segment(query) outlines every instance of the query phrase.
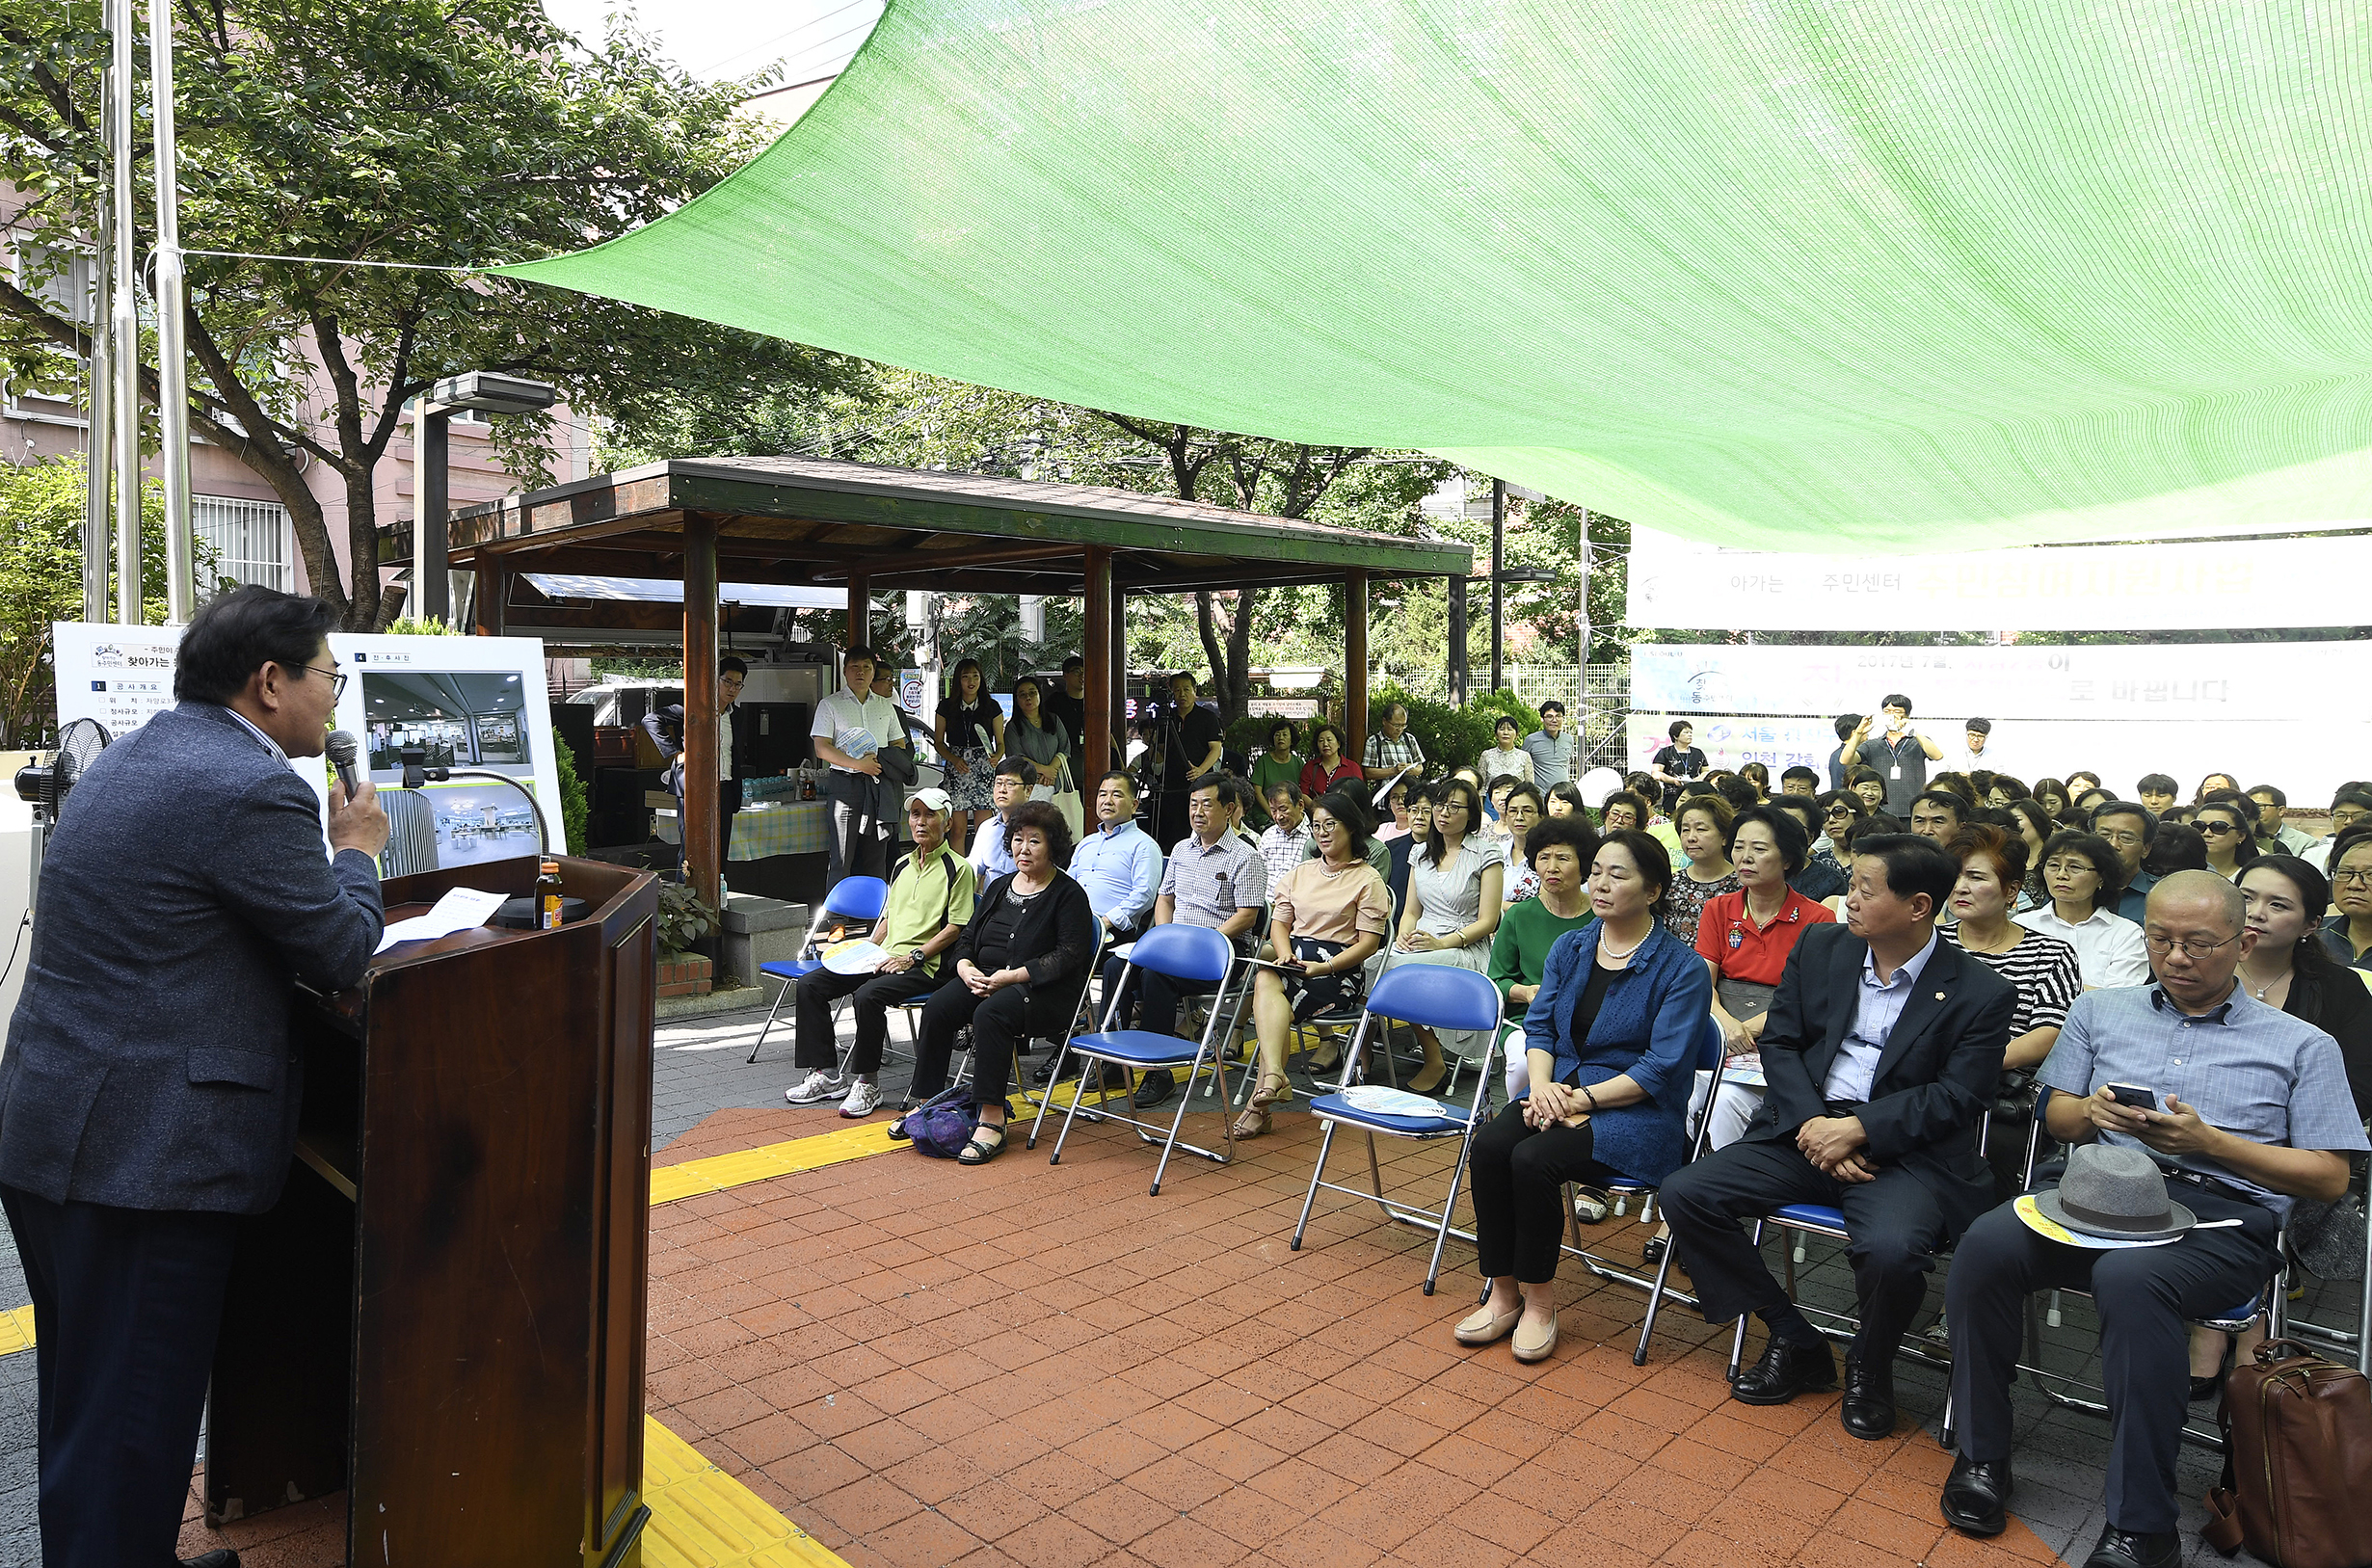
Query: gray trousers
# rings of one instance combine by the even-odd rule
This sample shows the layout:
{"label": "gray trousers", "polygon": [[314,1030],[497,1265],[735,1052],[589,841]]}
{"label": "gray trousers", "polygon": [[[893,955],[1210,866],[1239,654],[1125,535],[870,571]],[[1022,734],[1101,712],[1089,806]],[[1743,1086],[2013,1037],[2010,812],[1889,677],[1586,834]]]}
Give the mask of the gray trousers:
{"label": "gray trousers", "polygon": [[1980,1217],[1960,1239],[1948,1271],[1946,1297],[1953,1361],[1952,1387],[1960,1453],[1981,1463],[2007,1460],[2012,1452],[2012,1415],[2009,1391],[2022,1348],[2027,1297],[2034,1291],[2065,1288],[2091,1291],[2100,1319],[2101,1377],[2113,1422],[2105,1499],[2109,1525],[2120,1530],[2156,1534],[2177,1529],[2176,1459],[2188,1408],[2188,1326],[2191,1319],[2229,1314],[2265,1286],[2274,1265],[2278,1222],[2261,1205],[2173,1183],[2170,1194],[2203,1220],[2239,1218],[2241,1227],[2195,1233],[2163,1247],[2095,1252],[2051,1241],[2029,1229],[2006,1204]]}
{"label": "gray trousers", "polygon": [[828,775],[826,787],[829,806],[827,836],[827,890],[850,874],[886,878],[888,860],[888,820],[881,811],[880,799],[892,792],[867,776],[835,770]]}

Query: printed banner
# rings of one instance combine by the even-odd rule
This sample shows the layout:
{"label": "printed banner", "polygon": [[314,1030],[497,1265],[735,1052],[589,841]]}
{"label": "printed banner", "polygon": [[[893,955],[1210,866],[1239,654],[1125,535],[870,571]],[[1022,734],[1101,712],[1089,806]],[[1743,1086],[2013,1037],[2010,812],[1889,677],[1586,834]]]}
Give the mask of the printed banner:
{"label": "printed banner", "polygon": [[1726,549],[1636,527],[1629,560],[1627,622],[1641,627],[1740,630],[2001,630],[2206,629],[2358,625],[2364,623],[2363,585],[2372,581],[2372,536],[2035,548],[1928,555],[1801,554]]}

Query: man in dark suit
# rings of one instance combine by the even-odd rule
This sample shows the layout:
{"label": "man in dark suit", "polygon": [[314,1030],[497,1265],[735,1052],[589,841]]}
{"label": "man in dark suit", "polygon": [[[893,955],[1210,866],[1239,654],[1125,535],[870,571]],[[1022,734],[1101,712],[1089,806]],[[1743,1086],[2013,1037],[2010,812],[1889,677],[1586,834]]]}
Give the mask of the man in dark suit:
{"label": "man in dark suit", "polygon": [[1891,1359],[1923,1296],[1934,1256],[1992,1204],[1990,1176],[1978,1152],[1978,1131],[1994,1094],[2016,995],[2012,985],[1936,936],[1934,919],[1959,876],[1958,863],[1931,839],[1903,834],[1857,843],[1844,924],[1810,928],[1791,952],[1759,1046],[1769,1090],[1741,1139],[1684,1167],[1662,1189],[1666,1214],[1709,1322],[1726,1322],[1751,1311],[1771,1329],[1767,1353],[1733,1384],[1733,1397],[1753,1404],[1784,1403],[1803,1390],[1834,1387],[1837,1368],[1827,1344],[1774,1281],[1740,1222],[1791,1203],[1835,1206],[1844,1215],[1861,1326],[1848,1353],[1842,1422],[1848,1433],[1874,1441],[1889,1435],[1895,1422]]}
{"label": "man in dark suit", "polygon": [[[68,795],[42,866],[28,972],[0,1063],[0,1198],[22,1259],[35,1312],[39,1388],[40,1513],[45,1564],[59,1568],[173,1563],[237,1222],[276,1202],[294,1151],[302,1084],[287,1027],[297,980],[330,991],[358,982],[384,928],[376,857],[389,831],[370,784],[333,791],[326,847],[318,799],[289,761],[319,757],[341,683],[325,640],[334,613],[321,601],[248,586],[207,603],[186,630],[175,663],[175,706],[108,746]],[[226,1549],[197,1559],[210,1568],[236,1568]]]}

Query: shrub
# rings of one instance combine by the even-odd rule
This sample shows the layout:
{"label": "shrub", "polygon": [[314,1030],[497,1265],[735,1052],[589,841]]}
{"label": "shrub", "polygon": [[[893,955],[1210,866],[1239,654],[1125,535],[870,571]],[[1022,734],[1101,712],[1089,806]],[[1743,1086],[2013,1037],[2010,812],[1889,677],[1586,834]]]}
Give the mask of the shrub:
{"label": "shrub", "polygon": [[580,857],[586,853],[590,808],[587,788],[576,771],[573,753],[559,730],[555,726],[550,732],[562,803],[565,847],[568,854]]}
{"label": "shrub", "polygon": [[660,886],[656,927],[657,958],[661,963],[680,960],[719,924],[715,908],[702,900],[688,884],[663,882]]}
{"label": "shrub", "polygon": [[[1543,728],[1539,713],[1513,692],[1502,689],[1480,693],[1470,700],[1466,711],[1479,715],[1486,726],[1495,729],[1498,717],[1503,713],[1512,715],[1518,722],[1520,739]],[[1486,729],[1483,746],[1492,745],[1490,729]]]}

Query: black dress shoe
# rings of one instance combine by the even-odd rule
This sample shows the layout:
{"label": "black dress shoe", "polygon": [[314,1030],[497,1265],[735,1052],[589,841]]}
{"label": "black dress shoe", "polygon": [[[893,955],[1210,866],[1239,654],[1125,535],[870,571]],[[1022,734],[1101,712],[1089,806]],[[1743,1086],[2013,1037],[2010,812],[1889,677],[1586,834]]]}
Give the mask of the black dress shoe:
{"label": "black dress shoe", "polygon": [[2105,1528],[2083,1568],[2176,1568],[2181,1556],[2179,1533],[2173,1531],[2147,1533],[2122,1531],[2112,1526]]}
{"label": "black dress shoe", "polygon": [[1833,1389],[1837,1379],[1835,1359],[1826,1342],[1803,1346],[1773,1337],[1760,1361],[1740,1373],[1732,1388],[1732,1396],[1741,1402],[1759,1405],[1785,1404],[1801,1392]]}
{"label": "black dress shoe", "polygon": [[196,1558],[180,1559],[182,1568],[239,1568],[240,1559],[237,1553],[231,1549],[225,1548],[208,1552]]}
{"label": "black dress shoe", "polygon": [[1168,1070],[1153,1070],[1144,1074],[1133,1098],[1133,1105],[1139,1110],[1151,1109],[1162,1103],[1175,1089],[1175,1078]]}
{"label": "black dress shoe", "polygon": [[2206,1377],[2194,1376],[2189,1379],[2189,1401],[2194,1403],[2214,1397],[2221,1386],[2224,1374],[2220,1372]]}
{"label": "black dress shoe", "polygon": [[1941,1492],[1940,1508],[1946,1522],[1958,1528],[1980,1537],[2002,1534],[2007,1523],[2006,1505],[2012,1488],[2010,1461],[1976,1462],[1963,1455],[1956,1459]]}
{"label": "black dress shoe", "polygon": [[1867,1441],[1879,1441],[1892,1436],[1896,1422],[1896,1408],[1891,1374],[1891,1358],[1863,1358],[1850,1353],[1845,1362],[1844,1394],[1840,1408],[1842,1425],[1849,1434]]}

